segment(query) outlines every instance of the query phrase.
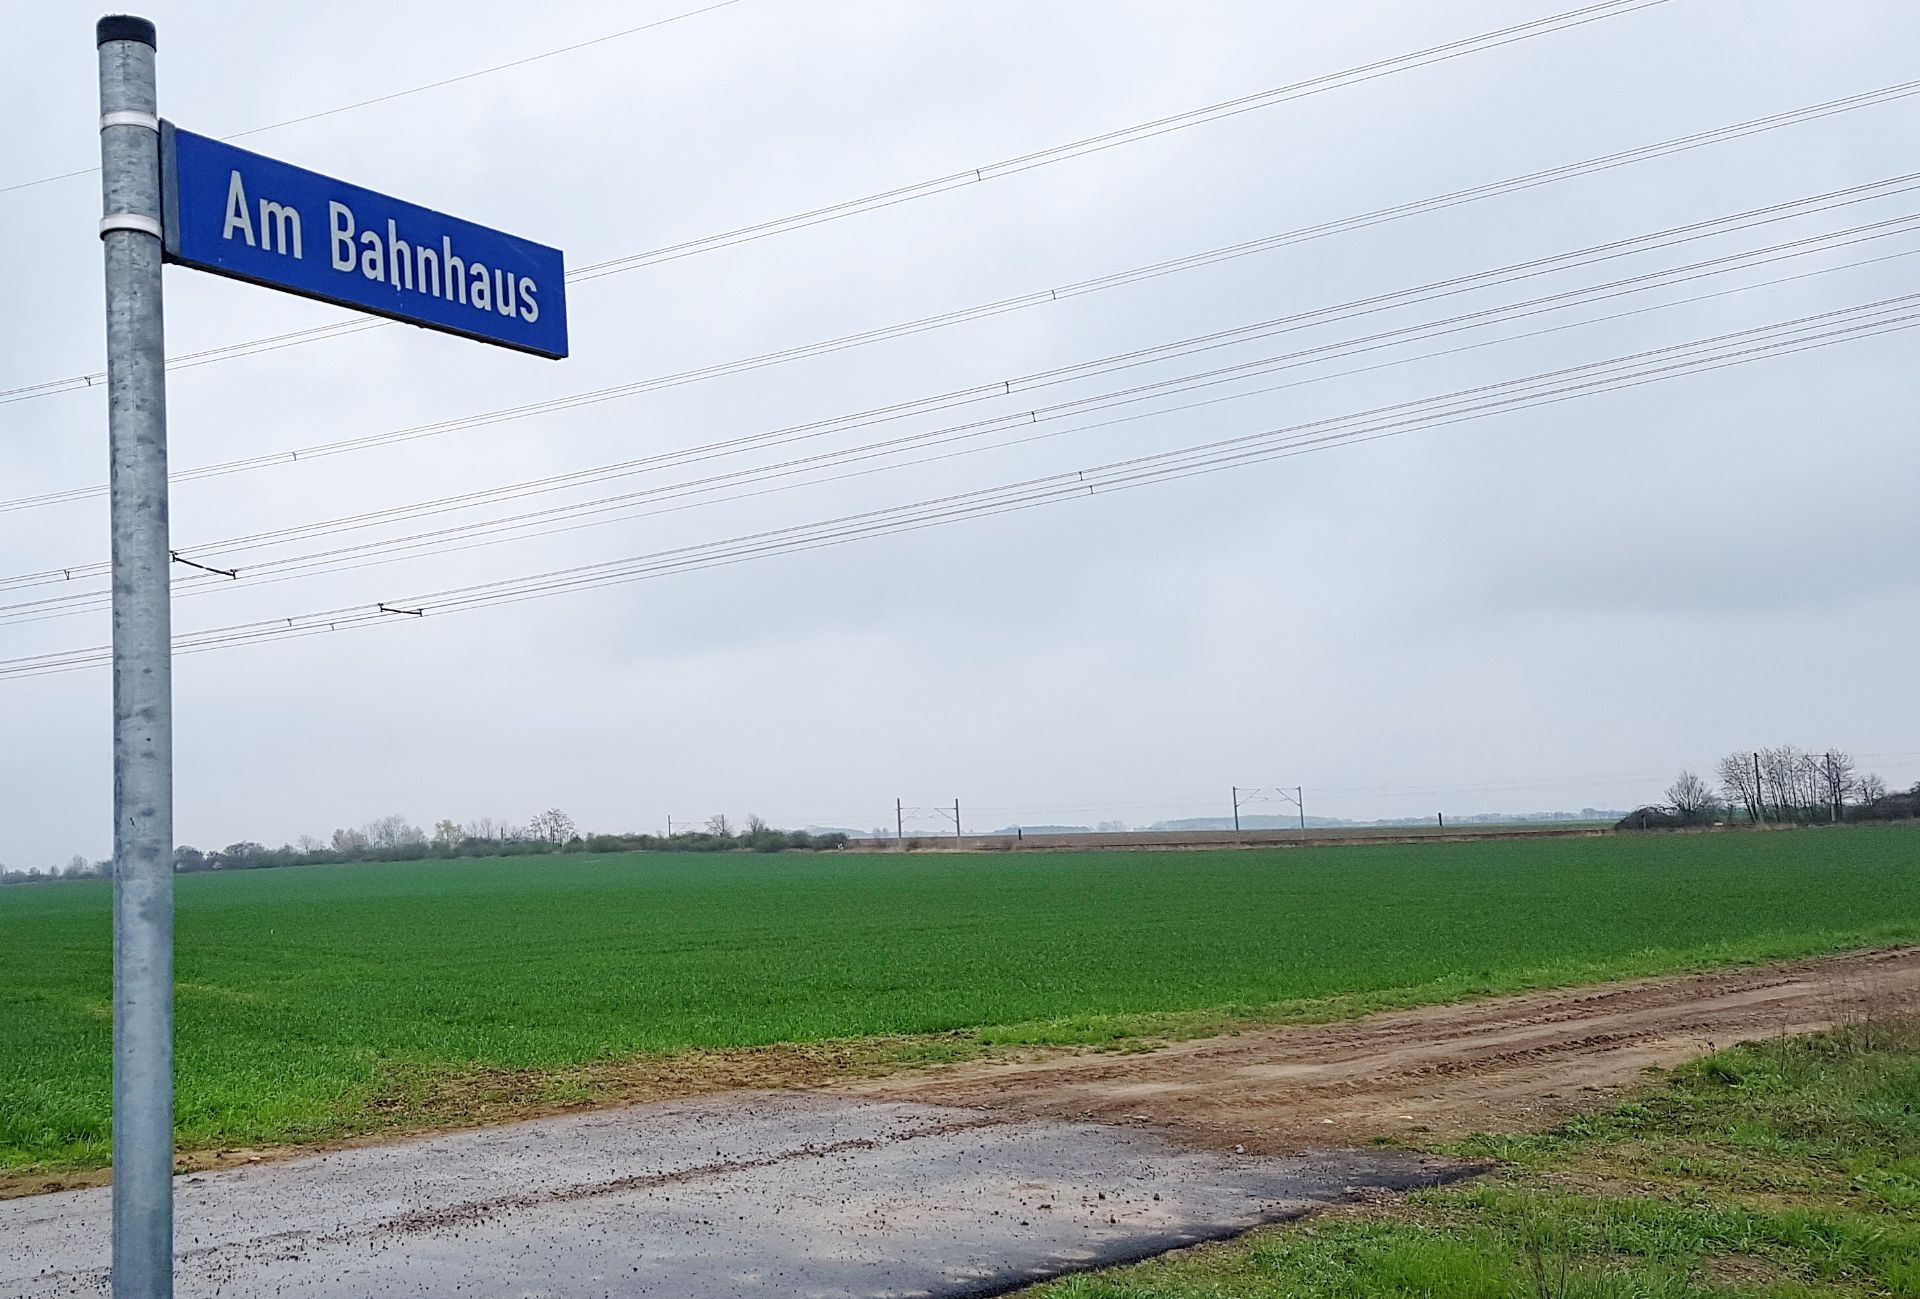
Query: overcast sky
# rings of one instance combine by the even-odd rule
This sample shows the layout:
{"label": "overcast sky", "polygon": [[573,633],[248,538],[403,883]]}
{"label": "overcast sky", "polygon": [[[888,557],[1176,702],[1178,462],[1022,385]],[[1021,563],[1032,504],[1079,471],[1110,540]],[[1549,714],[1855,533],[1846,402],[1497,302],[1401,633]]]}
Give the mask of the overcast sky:
{"label": "overcast sky", "polygon": [[[1900,786],[1920,777],[1914,333],[1895,333],[1722,371],[928,530],[470,612],[428,617],[181,658],[176,667],[177,839],[203,847],[325,833],[381,815],[521,820],[553,804],[595,829],[650,829],[716,812],[864,828],[959,797],[970,827],[1227,814],[1229,786],[1303,785],[1309,813],[1346,817],[1631,805],[1729,750],[1781,742],[1849,748]],[[1920,10],[1906,0],[1673,0],[1649,9],[808,228],[574,286],[571,359],[556,363],[395,327],[179,370],[168,381],[175,471],[661,376],[1085,280],[1910,79]],[[1114,0],[747,0],[484,77],[248,137],[246,147],[560,247],[577,267],[851,199],[1550,14],[1542,0],[1378,0],[1340,5]],[[1906,99],[1701,150],[813,359],[490,426],[176,486],[172,536],[181,548],[801,425],[1887,178],[1920,158],[1920,99]],[[687,508],[370,567],[176,596],[177,631],[351,607],[827,519],[1356,411],[1919,291],[1920,236],[1869,243],[1125,409],[1141,417],[1013,445],[1007,431],[948,446],[971,454],[914,464],[925,449],[825,467],[752,499],[675,498]],[[161,111],[184,127],[220,136],[456,76],[700,7],[698,1],[290,5],[159,1]],[[745,469],[1460,314],[1920,211],[1913,193],[1012,397],[436,518],[449,526]],[[94,669],[0,683],[0,862],[21,867],[110,852],[109,674]],[[0,390],[103,366],[95,176],[1,192]],[[92,9],[15,5],[0,58],[0,187],[97,163]],[[104,481],[105,401],[84,389],[0,406],[0,500]],[[174,267],[166,278],[173,355],[351,318],[345,311]],[[0,513],[0,577],[106,558],[104,499]],[[104,612],[0,626],[0,660],[107,642]],[[289,554],[421,530],[419,522],[300,543]],[[0,591],[0,604],[68,592]]]}

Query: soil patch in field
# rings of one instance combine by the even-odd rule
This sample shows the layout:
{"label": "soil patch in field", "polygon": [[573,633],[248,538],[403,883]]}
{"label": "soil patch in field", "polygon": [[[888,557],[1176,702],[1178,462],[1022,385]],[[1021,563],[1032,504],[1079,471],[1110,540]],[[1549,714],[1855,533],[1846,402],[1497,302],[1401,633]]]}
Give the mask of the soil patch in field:
{"label": "soil patch in field", "polygon": [[1277,1294],[1338,1294],[1349,1299],[1402,1299],[1409,1295],[1654,1295],[1722,1299],[1874,1299],[1914,1294],[1920,1235],[1910,1173],[1920,1152],[1920,1020],[1890,996],[1883,1015],[1817,1034],[1749,1041],[1679,1067],[1637,1086],[1628,1097],[1541,1132],[1477,1134],[1439,1148],[1493,1165],[1471,1183],[1328,1209],[1303,1222],[1256,1230],[1237,1240],[1180,1251],[1142,1265],[1066,1279],[1023,1294],[1031,1299],[1269,1299]]}
{"label": "soil patch in field", "polygon": [[1314,1147],[1401,1139],[1421,1146],[1474,1132],[1534,1129],[1599,1104],[1654,1069],[1673,1066],[1745,1040],[1812,1032],[1920,1007],[1920,948],[1901,948],[1783,965],[1644,980],[1371,1015],[1348,1023],[1258,1029],[1174,1044],[1149,1054],[1069,1056],[935,1068],[845,1085],[863,1096],[975,1107],[1012,1114],[1154,1127],[1190,1144],[1263,1153],[1290,1153]]}

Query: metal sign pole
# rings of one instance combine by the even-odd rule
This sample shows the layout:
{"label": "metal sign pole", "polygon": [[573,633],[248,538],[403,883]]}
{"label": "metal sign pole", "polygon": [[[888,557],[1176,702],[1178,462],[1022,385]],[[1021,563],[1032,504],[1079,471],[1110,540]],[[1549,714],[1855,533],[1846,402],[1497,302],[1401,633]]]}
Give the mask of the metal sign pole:
{"label": "metal sign pole", "polygon": [[114,862],[112,1292],[116,1299],[171,1299],[172,1285],[173,1004],[172,1000],[173,864],[170,573],[162,299],[162,201],[155,73],[155,28],[146,19],[109,15],[97,23],[104,215],[100,225],[105,267],[111,496],[114,756]]}

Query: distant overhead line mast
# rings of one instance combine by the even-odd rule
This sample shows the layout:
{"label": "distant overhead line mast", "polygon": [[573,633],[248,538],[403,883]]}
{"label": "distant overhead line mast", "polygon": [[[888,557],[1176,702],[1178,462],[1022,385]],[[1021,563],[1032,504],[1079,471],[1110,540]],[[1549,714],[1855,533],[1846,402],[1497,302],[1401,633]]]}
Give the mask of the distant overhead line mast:
{"label": "distant overhead line mast", "polygon": [[955,799],[951,807],[907,807],[901,799],[896,797],[896,842],[902,845],[906,842],[904,829],[907,819],[938,816],[942,819],[951,821],[956,842],[963,841],[960,799]]}
{"label": "distant overhead line mast", "polygon": [[1281,802],[1295,806],[1298,818],[1298,828],[1302,831],[1306,830],[1302,787],[1243,787],[1233,786],[1232,791],[1233,820],[1235,833],[1241,832],[1241,812],[1243,808],[1252,804]]}

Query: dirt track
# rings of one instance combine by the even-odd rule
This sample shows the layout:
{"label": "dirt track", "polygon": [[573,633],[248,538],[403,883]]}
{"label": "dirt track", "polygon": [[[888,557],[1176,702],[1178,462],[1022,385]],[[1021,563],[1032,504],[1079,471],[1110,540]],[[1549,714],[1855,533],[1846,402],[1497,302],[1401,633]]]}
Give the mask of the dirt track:
{"label": "dirt track", "polygon": [[1649,1066],[1671,1066],[1744,1039],[1808,1031],[1920,1004],[1920,948],[1906,948],[1777,966],[1630,982],[1390,1013],[1333,1025],[1268,1029],[1176,1044],[1145,1055],[1084,1054],[1039,1061],[987,1063],[903,1074],[847,1086],[864,1096],[986,1108],[1020,1115],[1151,1125],[1192,1144],[1284,1154],[1316,1146],[1359,1145],[1376,1136],[1433,1137],[1540,1126],[1636,1081]]}

